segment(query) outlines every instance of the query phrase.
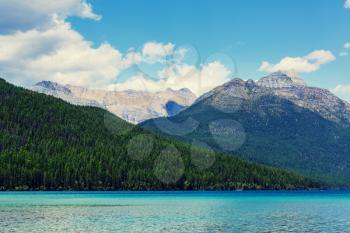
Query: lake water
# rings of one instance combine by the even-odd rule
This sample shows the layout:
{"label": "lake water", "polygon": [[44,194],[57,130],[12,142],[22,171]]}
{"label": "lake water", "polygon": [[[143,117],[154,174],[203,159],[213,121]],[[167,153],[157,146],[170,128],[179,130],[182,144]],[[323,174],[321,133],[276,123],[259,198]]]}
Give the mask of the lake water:
{"label": "lake water", "polygon": [[350,232],[350,192],[62,192],[2,192],[0,196],[0,232]]}

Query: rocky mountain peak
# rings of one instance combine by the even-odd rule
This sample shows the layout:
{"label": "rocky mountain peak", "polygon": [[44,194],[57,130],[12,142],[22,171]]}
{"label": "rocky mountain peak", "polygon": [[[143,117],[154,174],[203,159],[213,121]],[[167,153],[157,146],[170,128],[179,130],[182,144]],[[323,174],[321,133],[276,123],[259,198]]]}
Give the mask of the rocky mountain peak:
{"label": "rocky mountain peak", "polygon": [[291,72],[285,72],[279,71],[271,74],[265,77],[264,77],[257,81],[257,85],[270,88],[281,88],[297,86],[306,86],[306,84],[304,80],[298,77],[295,73]]}
{"label": "rocky mountain peak", "polygon": [[71,90],[68,88],[55,82],[49,81],[42,81],[37,83],[33,86],[38,89],[41,88],[43,88],[51,90],[57,92],[61,92],[65,94],[71,94]]}
{"label": "rocky mountain peak", "polygon": [[176,113],[180,110],[192,104],[196,98],[195,94],[188,89],[173,90],[169,88],[165,90],[157,92],[140,91],[136,90],[114,91],[95,89],[91,89],[84,87],[69,85],[61,85],[57,83],[49,81],[43,81],[36,84],[32,87],[32,90],[57,97],[76,105],[95,106],[103,108],[132,123],[138,123],[148,119],[164,116],[168,116]]}
{"label": "rocky mountain peak", "polygon": [[327,90],[320,88],[307,86],[303,80],[292,73],[276,72],[262,78],[256,82],[249,80],[245,81],[241,79],[236,78],[222,85],[203,95],[197,99],[196,103],[203,101],[217,108],[222,109],[224,105],[226,112],[237,107],[235,103],[238,99],[248,101],[252,101],[258,99],[263,96],[275,96],[290,101],[298,106],[320,114],[323,118],[337,123],[346,124],[350,124],[350,104],[342,100]]}
{"label": "rocky mountain peak", "polygon": [[[208,98],[208,97],[212,97],[216,100],[225,99],[225,101],[229,101],[228,98],[235,98],[248,99],[250,95],[256,92],[256,89],[262,89],[262,87],[258,86],[254,81],[250,79],[246,81],[243,80],[239,78],[235,78],[230,81],[223,84],[223,85],[219,86],[199,97],[196,101],[196,103]],[[214,104],[217,105],[223,104],[223,101],[218,101]]]}
{"label": "rocky mountain peak", "polygon": [[246,82],[243,80],[239,78],[235,78],[230,81],[222,85],[227,87],[232,86],[244,86]]}
{"label": "rocky mountain peak", "polygon": [[190,89],[186,88],[182,88],[178,90],[178,92],[190,94],[194,94],[193,93]]}

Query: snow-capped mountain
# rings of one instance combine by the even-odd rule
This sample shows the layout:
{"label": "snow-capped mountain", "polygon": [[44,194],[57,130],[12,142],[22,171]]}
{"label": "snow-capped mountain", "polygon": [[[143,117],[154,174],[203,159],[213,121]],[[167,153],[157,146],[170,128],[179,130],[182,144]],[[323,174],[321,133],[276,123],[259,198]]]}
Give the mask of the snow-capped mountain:
{"label": "snow-capped mountain", "polygon": [[94,106],[104,108],[122,118],[133,123],[138,123],[153,118],[165,116],[171,116],[182,110],[185,107],[190,105],[195,101],[196,97],[189,89],[184,89],[176,90],[168,89],[164,91],[153,92],[129,90],[123,91],[111,91],[92,89],[78,86],[64,85],[48,81],[42,81],[33,86],[31,90],[60,98],[70,103],[78,105]]}

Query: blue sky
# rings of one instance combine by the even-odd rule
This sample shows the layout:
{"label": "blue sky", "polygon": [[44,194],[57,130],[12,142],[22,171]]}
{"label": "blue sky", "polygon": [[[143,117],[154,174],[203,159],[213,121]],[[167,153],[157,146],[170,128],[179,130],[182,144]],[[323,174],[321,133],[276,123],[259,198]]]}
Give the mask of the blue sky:
{"label": "blue sky", "polygon": [[106,40],[124,52],[131,47],[137,47],[148,41],[171,42],[178,45],[185,44],[190,44],[196,47],[203,58],[215,53],[223,53],[233,57],[237,63],[239,77],[256,79],[265,74],[257,71],[263,60],[277,62],[287,56],[301,56],[318,49],[330,50],[337,56],[337,60],[322,67],[318,71],[308,74],[301,74],[310,85],[332,88],[341,83],[350,83],[350,56],[344,57],[338,57],[339,53],[344,50],[343,45],[350,40],[350,10],[344,9],[344,0],[310,0],[306,1],[284,0],[270,0],[266,1],[254,0],[215,1],[211,0],[195,1],[149,1],[145,0],[113,1],[93,0],[94,11],[103,16],[102,20],[98,22],[84,21],[76,18],[72,20],[74,27],[90,40],[98,44]]}
{"label": "blue sky", "polygon": [[[100,0],[69,0],[58,3],[51,0],[44,1],[48,8],[42,8],[40,4],[27,5],[18,0],[0,2],[1,8],[10,12],[0,17],[0,40],[4,46],[8,41],[19,38],[22,45],[34,48],[30,55],[7,51],[12,46],[5,46],[6,54],[10,54],[2,66],[0,57],[0,69],[5,76],[16,84],[27,86],[45,78],[58,82],[100,87],[105,87],[115,84],[113,88],[126,88],[135,87],[139,85],[151,90],[164,86],[170,87],[180,73],[190,69],[199,76],[213,77],[218,81],[208,80],[203,83],[208,87],[196,92],[199,94],[227,80],[227,76],[238,76],[244,79],[257,79],[274,70],[291,66],[309,85],[327,88],[331,90],[338,86],[336,93],[344,98],[350,99],[350,55],[345,55],[350,49],[344,47],[346,43],[350,43],[350,9],[346,9],[345,0],[309,0],[305,1],[285,0],[239,0],[225,1],[203,0],[199,1],[141,0],[116,1]],[[178,70],[169,70],[159,75],[164,67],[163,61],[145,62],[143,51],[147,43],[152,43],[151,50],[162,46],[174,52],[186,47],[189,52],[178,65]],[[126,58],[131,52],[141,56],[140,61],[126,65]],[[16,61],[21,60],[24,67],[8,69],[8,64],[12,65],[11,60]],[[190,82],[182,80],[183,86],[191,86]],[[157,79],[166,79],[169,75],[169,80],[156,83]],[[123,87],[117,84],[133,80]],[[65,55],[70,59],[60,62]],[[263,62],[267,63],[265,68],[260,68]],[[143,84],[149,79],[155,82]],[[35,73],[34,67],[41,71]],[[40,46],[35,44],[41,40]],[[182,86],[177,84],[174,89]],[[282,60],[287,57],[291,59]]]}

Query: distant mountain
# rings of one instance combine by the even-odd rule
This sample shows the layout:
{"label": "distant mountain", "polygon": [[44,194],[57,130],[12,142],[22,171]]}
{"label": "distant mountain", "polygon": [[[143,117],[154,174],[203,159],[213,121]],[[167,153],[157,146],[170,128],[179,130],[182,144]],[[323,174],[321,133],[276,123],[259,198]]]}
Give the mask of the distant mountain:
{"label": "distant mountain", "polygon": [[73,92],[69,86],[60,85],[60,84],[54,82],[48,81],[43,81],[38,83],[31,88],[34,91],[45,94],[55,96],[75,105],[88,106],[93,106],[97,107],[104,108],[105,106],[97,101],[86,98],[81,98],[77,96]]}
{"label": "distant mountain", "polygon": [[[242,158],[263,164],[283,168],[291,169],[309,177],[318,178],[350,184],[350,153],[349,104],[335,96],[327,90],[307,86],[300,78],[288,76],[280,71],[261,79],[256,82],[252,80],[244,81],[240,79],[235,79],[199,97],[194,104],[173,117],[167,118],[160,118],[144,122],[142,126],[157,132],[189,142],[194,140],[202,142],[215,150],[237,154]],[[197,123],[189,133],[181,134],[177,133],[181,127],[188,128],[185,123],[190,120]]]}
{"label": "distant mountain", "polygon": [[171,116],[190,105],[195,101],[196,97],[189,89],[184,89],[176,90],[168,89],[164,91],[156,92],[136,91],[132,90],[120,91],[115,91],[95,90],[77,86],[63,85],[48,81],[42,81],[33,86],[32,90],[57,97],[75,105],[94,106],[103,108],[132,123],[138,123],[148,119],[164,116]]}
{"label": "distant mountain", "polygon": [[173,101],[168,101],[165,106],[167,112],[169,116],[171,116],[175,115],[185,108],[185,106],[180,105]]}
{"label": "distant mountain", "polygon": [[[320,183],[303,177],[294,173],[259,165],[230,156],[164,138],[153,134],[129,123],[102,109],[94,107],[76,106],[56,98],[14,86],[1,79],[0,81],[0,190],[160,190],[204,190],[261,189],[303,189],[327,187]],[[69,90],[55,85],[50,89],[69,93]]]}

